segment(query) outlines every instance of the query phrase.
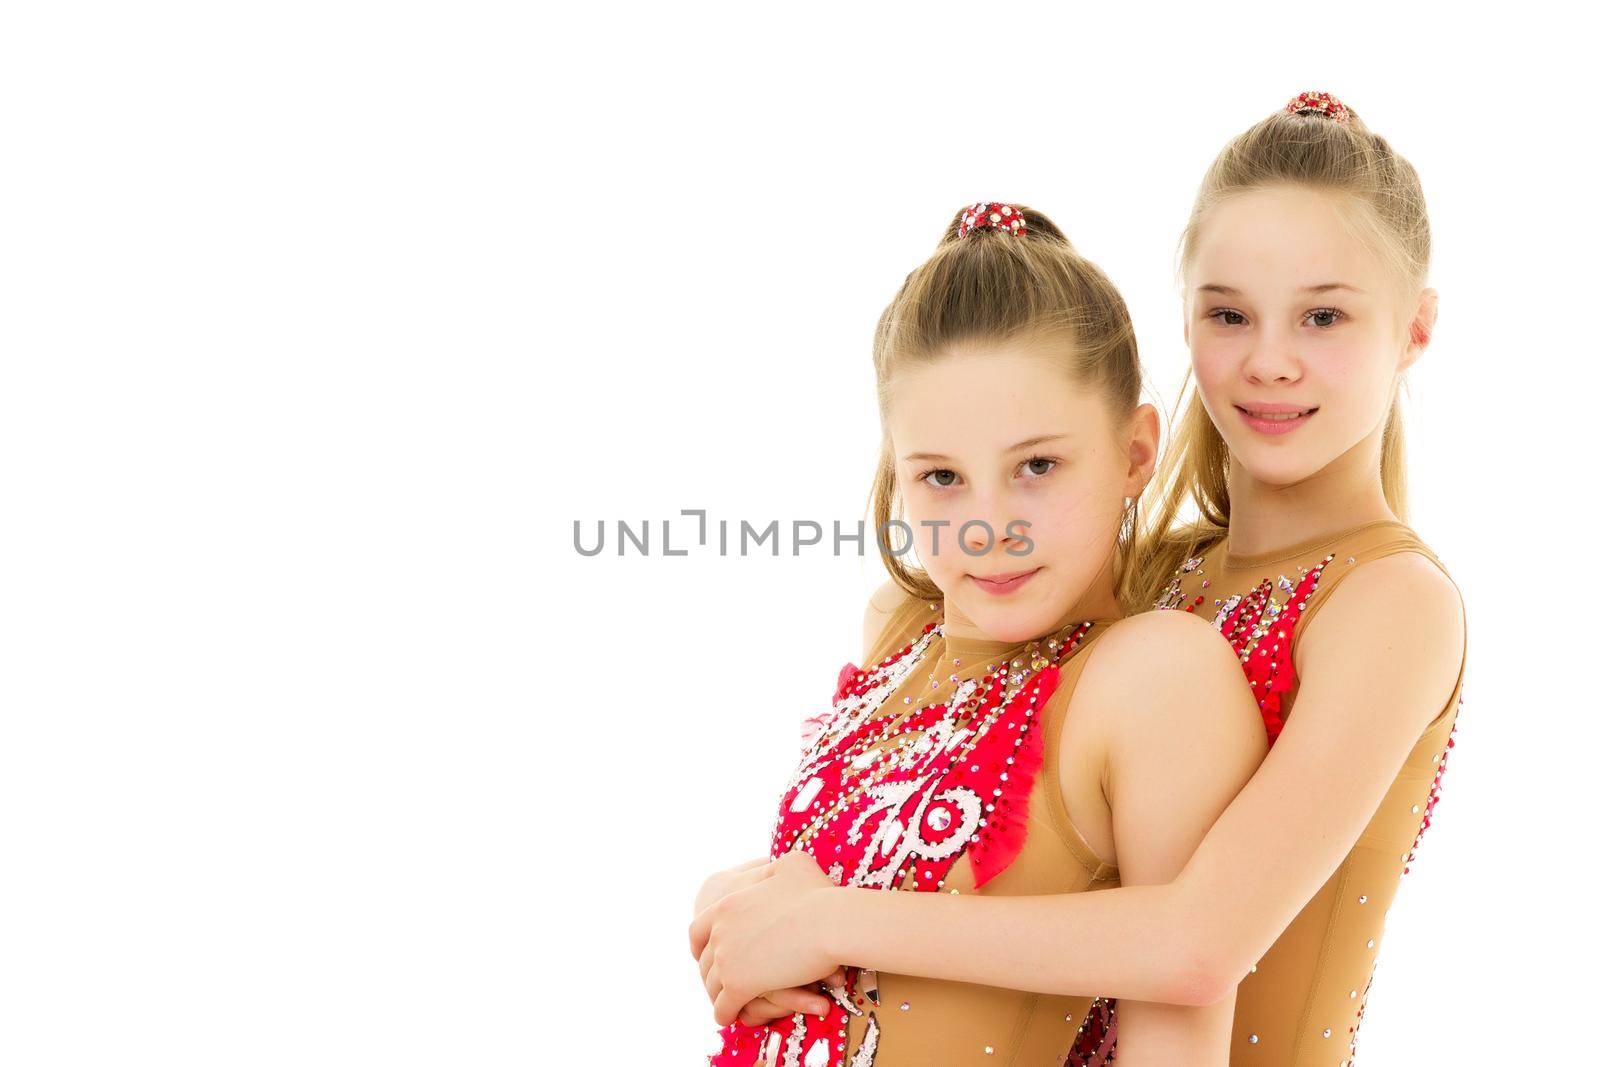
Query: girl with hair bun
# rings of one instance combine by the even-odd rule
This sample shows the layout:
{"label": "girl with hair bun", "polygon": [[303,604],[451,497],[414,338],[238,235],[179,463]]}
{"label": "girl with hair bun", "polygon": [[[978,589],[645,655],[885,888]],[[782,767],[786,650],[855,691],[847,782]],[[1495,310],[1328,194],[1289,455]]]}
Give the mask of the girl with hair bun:
{"label": "girl with hair bun", "polygon": [[[883,428],[876,511],[886,520],[902,506],[923,570],[911,570],[879,539],[894,576],[870,609],[864,664],[842,672],[830,712],[816,720],[779,804],[769,863],[708,879],[701,900],[724,898],[706,917],[736,903],[737,889],[776,868],[884,895],[1019,897],[1037,893],[1080,894],[1112,885],[1154,885],[1169,881],[1266,752],[1265,732],[1230,648],[1211,627],[1182,613],[1149,613],[1125,620],[1122,604],[1138,553],[1132,506],[1154,471],[1160,419],[1141,399],[1141,375],[1130,317],[1118,292],[1045,215],[1020,205],[981,203],[959,212],[930,259],[912,272],[879,320],[874,348]],[[830,1001],[813,990],[777,989],[736,1019],[749,997],[721,1001],[715,1067],[909,1067],[934,1063],[1059,1063],[1091,1022],[1092,999],[852,967]],[[1231,997],[1201,1006],[1124,1004],[1119,1021],[1124,1042],[1169,1062],[1221,1065],[1226,1061]],[[715,950],[698,954],[708,990],[743,988],[730,956]],[[1197,695],[1209,714],[1192,714]]]}
{"label": "girl with hair bun", "polygon": [[[753,1020],[801,983],[828,977],[837,964],[1055,995],[1098,995],[1093,1016],[1069,1062],[1151,1063],[1126,1027],[1130,1004],[1205,1005],[1236,996],[1229,1063],[1280,1067],[1351,1065],[1386,914],[1436,803],[1463,688],[1466,636],[1461,596],[1437,557],[1408,525],[1398,393],[1403,374],[1430,344],[1438,296],[1427,284],[1431,236],[1417,172],[1347,106],[1325,93],[1304,93],[1227,144],[1206,173],[1183,237],[1181,263],[1191,391],[1155,480],[1160,491],[1128,572],[1141,605],[1202,617],[1230,642],[1272,744],[1266,758],[1171,881],[1088,893],[1011,896],[863,893],[834,883],[801,856],[745,870],[730,896],[705,899],[690,934],[697,957],[709,952],[739,983],[707,986],[720,1017],[747,1010]],[[1211,697],[1196,695],[1192,711],[1211,715]]]}

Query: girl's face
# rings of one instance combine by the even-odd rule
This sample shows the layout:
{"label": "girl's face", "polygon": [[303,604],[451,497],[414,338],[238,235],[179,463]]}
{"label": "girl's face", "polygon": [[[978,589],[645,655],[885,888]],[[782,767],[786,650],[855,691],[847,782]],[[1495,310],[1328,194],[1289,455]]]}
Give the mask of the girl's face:
{"label": "girl's face", "polygon": [[1236,461],[1255,479],[1272,486],[1289,486],[1312,476],[1365,440],[1375,456],[1400,372],[1414,360],[1426,342],[1426,324],[1415,334],[1412,321],[1428,309],[1403,305],[1398,288],[1380,257],[1344,227],[1335,195],[1299,187],[1271,187],[1243,193],[1218,205],[1202,226],[1187,274],[1185,333],[1201,400]]}
{"label": "girl's face", "polygon": [[[947,621],[971,626],[994,639],[1025,641],[1074,620],[1115,614],[1111,564],[1126,497],[1136,497],[1150,477],[1160,423],[1152,406],[1145,404],[1123,425],[1117,425],[1098,390],[1077,386],[1059,366],[1026,345],[972,346],[902,372],[895,382],[887,425],[918,560],[945,596]],[[1024,576],[1002,585],[989,579]]]}

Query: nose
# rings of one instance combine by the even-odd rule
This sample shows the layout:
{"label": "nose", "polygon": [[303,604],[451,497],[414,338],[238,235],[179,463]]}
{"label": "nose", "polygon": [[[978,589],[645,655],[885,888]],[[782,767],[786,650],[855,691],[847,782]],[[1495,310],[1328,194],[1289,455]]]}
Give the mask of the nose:
{"label": "nose", "polygon": [[997,550],[1003,551],[1019,543],[1020,537],[1006,533],[1008,526],[1018,519],[1019,515],[1008,513],[1004,505],[1007,497],[1006,493],[990,493],[982,499],[980,509],[964,521],[969,524],[959,536],[966,553],[973,558],[989,555]]}
{"label": "nose", "polygon": [[[986,554],[991,539],[989,534],[979,522],[968,520],[962,538],[963,546],[968,554],[974,556],[980,556]],[[988,523],[988,518],[981,520]]]}
{"label": "nose", "polygon": [[1255,342],[1246,354],[1241,370],[1246,379],[1254,384],[1277,384],[1297,382],[1301,375],[1301,365],[1293,350],[1293,340],[1288,332],[1267,328],[1257,332]]}

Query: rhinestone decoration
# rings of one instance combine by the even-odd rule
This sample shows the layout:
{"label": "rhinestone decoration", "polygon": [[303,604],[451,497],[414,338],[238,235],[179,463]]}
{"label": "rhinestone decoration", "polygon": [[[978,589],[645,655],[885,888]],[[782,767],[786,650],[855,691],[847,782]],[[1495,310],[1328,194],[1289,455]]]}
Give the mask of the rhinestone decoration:
{"label": "rhinestone decoration", "polygon": [[1316,91],[1309,91],[1298,94],[1288,102],[1284,109],[1287,113],[1304,115],[1309,114],[1321,115],[1343,125],[1350,125],[1351,114],[1347,106],[1329,93]]}
{"label": "rhinestone decoration", "polygon": [[875,1059],[879,1037],[879,1027],[875,1013],[871,1013],[868,1017],[867,1028],[860,1045],[850,1062],[850,1067],[872,1067]]}
{"label": "rhinestone decoration", "polygon": [[[923,668],[943,636],[943,620],[926,624],[916,639],[866,671],[847,663],[837,679],[831,709],[802,722],[800,761],[785,786],[772,830],[770,856],[805,850],[836,884],[892,891],[941,892],[950,869],[965,856],[978,887],[1007,867],[1023,845],[1034,770],[1043,763],[1039,712],[1059,684],[1061,663],[1081,645],[1094,624],[1078,623],[1021,646],[1009,658],[970,665],[982,677],[929,677]],[[823,988],[835,1002],[809,1039],[801,1012],[754,1028],[737,1021],[719,1030],[723,1047],[707,1061],[716,1067],[845,1067],[852,1025],[865,1027],[848,1067],[871,1067],[877,1048],[888,1041],[875,1010],[880,996],[876,972],[847,966],[844,991]],[[922,699],[891,700],[912,678],[922,678]],[[900,1000],[901,1012],[910,1012],[910,1001]]]}
{"label": "rhinestone decoration", "polygon": [[1024,236],[1027,232],[1026,222],[1021,211],[1009,205],[995,202],[980,202],[963,211],[957,234],[958,238],[964,238],[978,229],[991,228],[998,232]]}
{"label": "rhinestone decoration", "polygon": [[[1362,552],[1350,553],[1337,543],[1312,551],[1282,573],[1251,572],[1248,564],[1225,564],[1226,542],[1216,542],[1175,568],[1154,608],[1202,613],[1227,638],[1237,654],[1267,726],[1269,741],[1275,742],[1283,728],[1287,705],[1299,684],[1292,657],[1297,630],[1304,631],[1304,615],[1321,591],[1330,588],[1328,568],[1338,562],[1337,575],[1356,565]],[[1401,856],[1395,870],[1401,875],[1408,873],[1439,797],[1439,787],[1457,731],[1452,717],[1445,741],[1437,741],[1433,726],[1414,751],[1406,766],[1433,764],[1432,784],[1426,798],[1396,791],[1392,812],[1397,816],[1408,811],[1418,824],[1410,853]],[[1352,1003],[1353,1025],[1346,1025],[1351,1016],[1340,1018],[1335,1025],[1307,1029],[1307,1036],[1347,1029],[1350,1036],[1349,1055],[1355,1054],[1355,1039],[1367,1001],[1363,989],[1346,989],[1346,996],[1331,993],[1342,1003]],[[1235,1038],[1241,1047],[1250,1044],[1247,990],[1258,980],[1241,988]],[[1358,930],[1333,930],[1367,946],[1366,959],[1375,963],[1377,942],[1367,919]],[[1408,547],[1392,540],[1383,545],[1385,552]],[[1354,903],[1365,905],[1374,898],[1360,892]],[[1354,925],[1354,908],[1340,922]],[[1313,101],[1310,108],[1321,114],[1320,106]]]}
{"label": "rhinestone decoration", "polygon": [[1096,998],[1089,1007],[1077,1031],[1072,1049],[1064,1062],[1064,1067],[1102,1067],[1115,1061],[1117,1032],[1116,1012],[1117,1002],[1114,998]]}

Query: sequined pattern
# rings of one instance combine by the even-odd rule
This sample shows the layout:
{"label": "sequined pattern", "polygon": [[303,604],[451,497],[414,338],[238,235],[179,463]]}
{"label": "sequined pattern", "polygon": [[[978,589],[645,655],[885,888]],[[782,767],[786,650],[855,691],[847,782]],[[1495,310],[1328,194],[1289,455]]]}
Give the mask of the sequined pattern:
{"label": "sequined pattern", "polygon": [[[1396,783],[1356,849],[1292,925],[1295,936],[1286,935],[1241,984],[1235,1022],[1233,1061],[1273,1065],[1327,1064],[1353,1067],[1357,1036],[1370,990],[1384,914],[1429,825],[1455,734],[1455,714],[1461,704],[1459,687],[1453,703],[1418,741]],[[1206,575],[1207,554],[1219,559],[1226,553],[1222,543],[1178,566],[1155,608],[1202,613],[1229,640],[1251,685],[1271,741],[1280,735],[1288,709],[1283,706],[1298,684],[1291,655],[1297,628],[1317,595],[1359,562],[1398,551],[1427,551],[1403,523],[1368,523],[1285,574],[1240,574],[1237,566],[1223,589],[1213,586],[1229,569]],[[1082,1038],[1073,1052],[1092,1065],[1110,1062],[1115,1049],[1114,999],[1096,1003],[1097,1027],[1110,1035],[1095,1048]],[[1282,944],[1319,946],[1317,959],[1309,960],[1277,955]],[[1417,796],[1414,773],[1431,762],[1435,768],[1426,798]],[[1408,818],[1417,820],[1409,853],[1388,852],[1399,833],[1411,834]],[[1300,1030],[1293,1021],[1304,1017],[1307,1024]],[[1355,967],[1366,977],[1356,982]],[[1284,964],[1296,978],[1286,979]]]}
{"label": "sequined pattern", "polygon": [[[966,855],[979,885],[998,874],[1015,854],[1032,780],[1043,738],[1035,717],[1060,681],[1060,663],[1078,647],[1093,624],[1085,623],[1047,640],[1031,643],[981,677],[962,680],[944,701],[905,710],[887,703],[942,635],[942,623],[929,623],[915,640],[870,670],[844,671],[830,711],[805,722],[803,753],[779,804],[772,834],[771,857],[799,849],[810,853],[837,884],[886,890],[940,891],[953,864]],[[845,990],[823,1020],[798,1014],[755,1028],[736,1021],[720,1030],[721,1050],[707,1058],[711,1067],[765,1067],[781,1044],[783,1067],[845,1067],[851,1025],[862,1027],[861,1040],[847,1067],[870,1067],[883,1040],[875,973],[847,967]]]}
{"label": "sequined pattern", "polygon": [[[1260,708],[1270,744],[1276,741],[1283,727],[1283,695],[1292,692],[1297,681],[1290,651],[1296,625],[1316,590],[1325,567],[1335,559],[1330,554],[1312,568],[1301,567],[1296,577],[1263,578],[1248,593],[1210,598],[1214,610],[1213,624],[1229,641],[1239,658]],[[1177,569],[1163,597],[1154,605],[1158,609],[1181,608],[1192,613],[1207,604],[1204,592],[1186,600],[1182,591],[1184,575],[1197,572],[1204,562],[1204,556],[1191,558]]]}

